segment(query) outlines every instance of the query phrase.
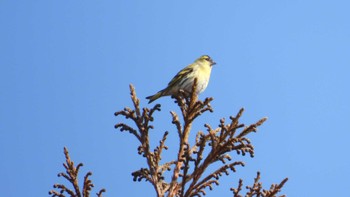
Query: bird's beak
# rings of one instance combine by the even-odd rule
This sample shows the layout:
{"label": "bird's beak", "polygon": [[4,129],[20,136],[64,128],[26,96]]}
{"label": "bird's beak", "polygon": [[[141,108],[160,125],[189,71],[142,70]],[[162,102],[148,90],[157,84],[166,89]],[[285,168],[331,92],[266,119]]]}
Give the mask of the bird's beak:
{"label": "bird's beak", "polygon": [[212,59],[211,61],[211,65],[215,65],[216,63],[216,61],[215,63]]}

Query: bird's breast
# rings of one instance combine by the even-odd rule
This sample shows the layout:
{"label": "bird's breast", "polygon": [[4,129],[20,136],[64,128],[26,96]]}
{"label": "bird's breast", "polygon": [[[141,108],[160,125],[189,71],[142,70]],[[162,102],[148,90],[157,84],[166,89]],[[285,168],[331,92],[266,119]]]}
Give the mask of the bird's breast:
{"label": "bird's breast", "polygon": [[203,66],[201,67],[197,70],[198,74],[196,75],[198,79],[198,93],[200,93],[204,91],[208,85],[210,77],[211,71],[211,67],[209,66]]}

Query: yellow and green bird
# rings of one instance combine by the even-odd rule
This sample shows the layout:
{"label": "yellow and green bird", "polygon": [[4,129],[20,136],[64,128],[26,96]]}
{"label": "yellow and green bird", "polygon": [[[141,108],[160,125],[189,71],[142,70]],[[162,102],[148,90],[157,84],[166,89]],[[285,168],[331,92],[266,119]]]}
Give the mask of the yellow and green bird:
{"label": "yellow and green bird", "polygon": [[147,100],[148,98],[150,103],[159,98],[163,96],[176,95],[180,89],[186,92],[191,92],[195,77],[197,80],[197,94],[203,92],[206,88],[208,84],[210,78],[212,66],[216,64],[208,55],[203,55],[194,61],[196,62],[189,65],[177,73],[171,81],[169,82],[167,87],[155,94],[151,96],[146,97]]}

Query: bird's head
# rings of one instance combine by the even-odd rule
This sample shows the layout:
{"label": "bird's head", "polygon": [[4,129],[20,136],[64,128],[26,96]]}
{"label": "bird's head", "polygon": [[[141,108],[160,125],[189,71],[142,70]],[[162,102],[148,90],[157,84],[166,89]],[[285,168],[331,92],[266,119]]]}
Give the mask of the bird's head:
{"label": "bird's head", "polygon": [[210,65],[211,66],[212,66],[216,64],[210,57],[211,56],[206,55],[202,55],[201,57],[196,60],[197,61],[203,63],[209,63]]}

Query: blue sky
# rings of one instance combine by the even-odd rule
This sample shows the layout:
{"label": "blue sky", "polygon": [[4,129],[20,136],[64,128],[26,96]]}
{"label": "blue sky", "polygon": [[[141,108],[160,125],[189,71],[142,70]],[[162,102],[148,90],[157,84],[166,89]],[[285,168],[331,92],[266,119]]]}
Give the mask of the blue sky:
{"label": "blue sky", "polygon": [[[54,183],[64,181],[55,175],[63,170],[63,146],[67,146],[74,161],[85,163],[82,172],[93,171],[93,178],[96,188],[107,188],[106,196],[156,196],[150,184],[133,182],[131,172],[144,166],[144,160],[137,155],[137,142],[131,135],[114,130],[114,125],[124,119],[114,117],[113,113],[130,104],[128,84],[133,83],[143,106],[150,106],[144,98],[163,88],[177,72],[202,54],[209,54],[216,62],[208,88],[200,97],[214,97],[212,104],[215,112],[205,114],[197,120],[193,132],[204,129],[203,124],[208,123],[216,127],[220,118],[235,115],[242,106],[246,109],[241,121],[250,124],[267,115],[269,119],[251,138],[256,150],[254,158],[239,158],[246,162],[246,167],[238,169],[238,173],[220,179],[221,185],[206,196],[232,196],[229,188],[237,185],[238,178],[243,178],[247,184],[252,183],[256,171],[260,170],[265,187],[289,177],[282,193],[292,196],[345,196],[350,174],[349,142],[350,100],[349,84],[350,62],[350,2],[344,0],[242,1],[178,1],[174,2],[154,1],[4,1],[0,1],[0,85],[1,89],[0,104],[0,176],[0,185],[2,196],[46,196]],[[162,111],[156,115],[155,129],[151,143],[156,144],[165,130],[170,132],[168,145],[175,148],[177,144],[175,129],[171,124],[170,110],[176,110],[176,105],[168,98],[161,98],[156,103],[162,104]]]}

